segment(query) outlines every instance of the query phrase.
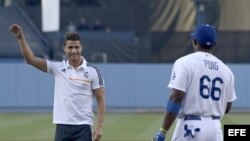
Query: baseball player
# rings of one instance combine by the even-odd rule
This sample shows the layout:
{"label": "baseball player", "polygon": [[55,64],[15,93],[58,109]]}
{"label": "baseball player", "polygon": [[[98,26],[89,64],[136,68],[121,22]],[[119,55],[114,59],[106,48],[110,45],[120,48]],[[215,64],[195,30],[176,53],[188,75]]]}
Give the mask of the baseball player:
{"label": "baseball player", "polygon": [[193,37],[192,44],[195,52],[180,58],[176,60],[173,66],[171,77],[168,87],[172,89],[171,95],[166,105],[166,110],[162,126],[156,133],[152,140],[155,141],[164,141],[168,131],[175,120],[177,119],[175,129],[172,137],[172,141],[223,141],[223,135],[220,122],[223,116],[230,111],[232,103],[236,99],[236,95],[234,87],[234,76],[231,70],[220,60],[212,54],[212,50],[216,44],[216,32],[213,26],[202,24],[197,27],[195,31],[190,35]]}

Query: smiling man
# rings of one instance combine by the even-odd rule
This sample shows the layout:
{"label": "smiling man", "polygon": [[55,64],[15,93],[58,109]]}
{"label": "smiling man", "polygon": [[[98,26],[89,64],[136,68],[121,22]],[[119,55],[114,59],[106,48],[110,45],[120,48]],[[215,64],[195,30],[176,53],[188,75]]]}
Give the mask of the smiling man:
{"label": "smiling man", "polygon": [[[41,71],[49,73],[54,76],[55,80],[54,102],[53,113],[53,123],[56,124],[55,138],[54,141],[100,141],[102,136],[102,129],[104,120],[105,112],[105,104],[106,106],[105,97],[104,82],[100,72],[99,72],[97,68],[89,64],[81,54],[83,50],[83,46],[81,43],[79,34],[75,32],[70,32],[66,33],[66,34],[63,46],[67,59],[62,61],[52,61],[38,57],[33,53],[26,40],[22,29],[18,24],[14,24],[10,26],[10,30],[16,37],[19,43],[20,48],[23,56],[27,63],[41,70]],[[97,101],[98,106],[97,113],[97,120],[96,127],[92,134],[92,128],[94,123],[93,104],[93,97],[95,97]]]}

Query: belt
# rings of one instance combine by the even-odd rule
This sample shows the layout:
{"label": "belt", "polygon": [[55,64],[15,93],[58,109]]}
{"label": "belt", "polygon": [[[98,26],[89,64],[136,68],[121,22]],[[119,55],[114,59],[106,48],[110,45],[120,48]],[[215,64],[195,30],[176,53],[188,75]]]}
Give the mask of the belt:
{"label": "belt", "polygon": [[[201,116],[197,115],[185,115],[184,118],[184,120],[201,120]],[[212,116],[210,117],[214,120],[219,120],[220,118],[220,116]]]}

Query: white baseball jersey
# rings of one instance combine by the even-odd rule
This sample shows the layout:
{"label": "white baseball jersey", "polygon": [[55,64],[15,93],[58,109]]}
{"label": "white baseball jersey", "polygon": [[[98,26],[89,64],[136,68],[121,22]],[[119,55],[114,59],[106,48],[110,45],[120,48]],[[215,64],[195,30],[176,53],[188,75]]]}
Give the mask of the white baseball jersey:
{"label": "white baseball jersey", "polygon": [[236,99],[236,95],[234,87],[234,76],[230,69],[220,60],[211,54],[209,53],[199,51],[199,52],[192,53],[181,58],[177,60],[174,64],[170,81],[168,87],[180,90],[186,93],[185,97],[183,101],[182,106],[180,110],[179,115],[190,115],[213,116],[223,116],[228,102],[232,102]]}
{"label": "white baseball jersey", "polygon": [[62,124],[79,125],[84,124],[93,125],[93,114],[92,110],[93,102],[93,89],[97,89],[105,86],[104,85],[103,79],[99,71],[94,67],[88,64],[82,56],[83,62],[76,70],[67,62],[69,61],[55,62],[47,60],[47,67],[48,73],[54,75],[55,79],[54,103],[53,112],[53,123],[58,124]]}

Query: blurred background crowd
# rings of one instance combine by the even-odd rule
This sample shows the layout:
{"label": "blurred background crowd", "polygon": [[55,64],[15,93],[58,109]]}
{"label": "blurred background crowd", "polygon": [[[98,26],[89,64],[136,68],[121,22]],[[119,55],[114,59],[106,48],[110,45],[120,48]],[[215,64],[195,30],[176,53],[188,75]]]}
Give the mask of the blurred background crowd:
{"label": "blurred background crowd", "polygon": [[207,23],[215,26],[218,32],[218,48],[215,48],[215,54],[227,63],[250,63],[250,58],[247,52],[250,52],[250,18],[247,14],[249,11],[250,0],[153,0],[60,0],[60,30],[53,32],[42,32],[42,0],[0,0],[0,22],[1,33],[0,36],[0,58],[5,59],[22,58],[17,43],[13,42],[13,38],[8,29],[9,25],[16,23],[20,24],[24,29],[31,46],[37,55],[53,59],[61,59],[65,58],[62,48],[62,43],[65,31],[75,31],[80,33],[85,46],[84,56],[91,62],[122,63],[172,63],[175,59],[188,53],[192,52],[191,42],[189,34],[193,31],[196,25],[202,23]]}

